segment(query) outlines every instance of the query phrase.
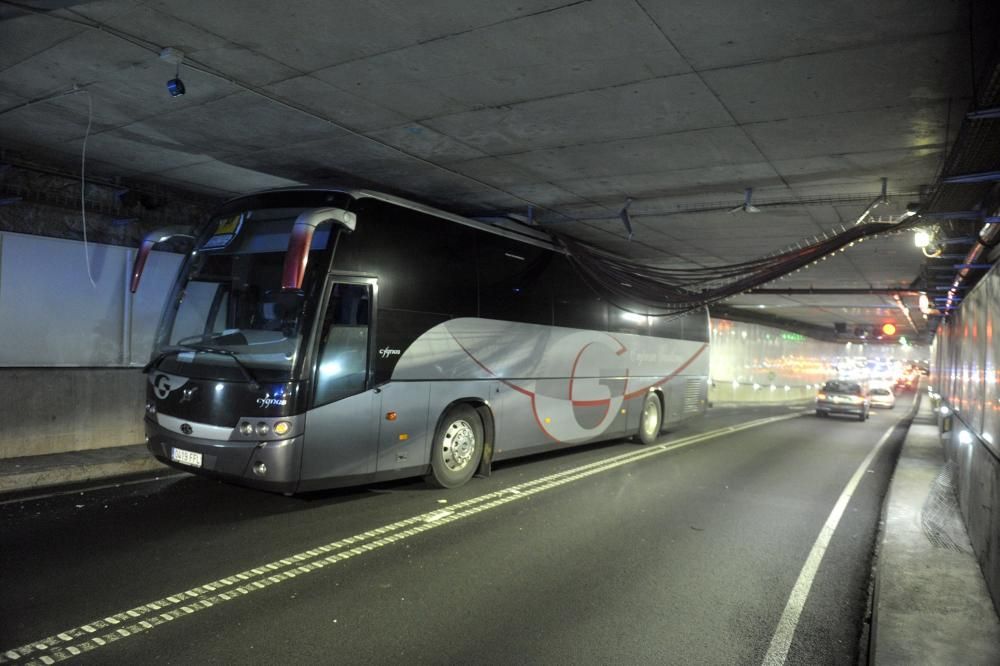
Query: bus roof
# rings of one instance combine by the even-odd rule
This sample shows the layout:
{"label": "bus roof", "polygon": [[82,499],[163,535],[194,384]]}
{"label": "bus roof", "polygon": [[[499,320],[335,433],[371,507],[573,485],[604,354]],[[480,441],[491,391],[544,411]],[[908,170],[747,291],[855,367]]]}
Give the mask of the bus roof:
{"label": "bus roof", "polygon": [[391,204],[523,242],[566,254],[566,250],[556,243],[550,235],[541,229],[531,227],[510,218],[500,218],[497,223],[493,223],[462,216],[424,204],[400,197],[372,190],[346,188],[302,186],[298,187],[278,188],[254,192],[232,198],[223,203],[219,208],[228,208],[239,204],[241,200],[281,193],[312,192],[322,192],[342,194],[356,200],[371,199]]}

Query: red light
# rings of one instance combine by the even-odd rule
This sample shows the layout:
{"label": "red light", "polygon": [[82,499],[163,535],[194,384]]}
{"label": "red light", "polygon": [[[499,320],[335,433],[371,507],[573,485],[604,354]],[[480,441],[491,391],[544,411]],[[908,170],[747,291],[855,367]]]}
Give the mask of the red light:
{"label": "red light", "polygon": [[883,334],[889,336],[895,335],[897,330],[894,324],[890,323],[883,324],[881,329]]}

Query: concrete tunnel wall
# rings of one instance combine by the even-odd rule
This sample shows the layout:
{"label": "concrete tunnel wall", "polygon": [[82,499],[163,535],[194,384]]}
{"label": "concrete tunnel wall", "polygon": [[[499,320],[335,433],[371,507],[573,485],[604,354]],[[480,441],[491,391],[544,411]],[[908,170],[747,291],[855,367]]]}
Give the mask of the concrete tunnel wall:
{"label": "concrete tunnel wall", "polygon": [[953,473],[962,515],[974,550],[995,606],[1000,610],[1000,334],[1000,274],[995,266],[965,297],[956,313],[940,327],[934,344],[935,358],[932,370],[932,385],[939,397],[939,403],[955,413],[949,416],[939,413],[942,441]]}
{"label": "concrete tunnel wall", "polygon": [[150,257],[141,289],[133,296],[127,289],[134,249],[90,242],[87,247],[91,267],[88,274],[82,242],[7,232],[0,232],[0,388],[0,459],[132,444],[143,442],[142,423],[145,376],[139,371],[148,360],[159,315],[180,261],[180,255],[156,252]]}

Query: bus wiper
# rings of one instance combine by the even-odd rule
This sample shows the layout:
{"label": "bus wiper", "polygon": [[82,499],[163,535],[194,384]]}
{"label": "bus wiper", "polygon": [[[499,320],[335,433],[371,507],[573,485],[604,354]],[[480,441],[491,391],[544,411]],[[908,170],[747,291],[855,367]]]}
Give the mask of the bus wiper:
{"label": "bus wiper", "polygon": [[148,374],[150,370],[155,368],[166,358],[187,351],[195,351],[193,348],[184,346],[164,351],[159,354],[142,368],[142,374]]}
{"label": "bus wiper", "polygon": [[189,347],[197,352],[214,353],[232,358],[244,376],[250,384],[252,389],[256,390],[261,387],[260,383],[251,371],[239,358],[237,353],[230,350],[199,345]]}
{"label": "bus wiper", "polygon": [[185,352],[199,352],[214,353],[232,358],[243,375],[250,384],[252,389],[256,390],[260,388],[260,383],[251,371],[238,357],[237,353],[228,350],[204,346],[195,346],[191,345],[172,349],[162,352],[141,370],[145,374],[157,367],[165,358]]}

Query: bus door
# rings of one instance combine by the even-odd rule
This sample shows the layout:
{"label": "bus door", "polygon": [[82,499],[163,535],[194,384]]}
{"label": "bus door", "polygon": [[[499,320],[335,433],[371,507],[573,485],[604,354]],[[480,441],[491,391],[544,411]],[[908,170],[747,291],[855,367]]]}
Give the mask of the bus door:
{"label": "bus door", "polygon": [[319,331],[316,349],[313,407],[308,413],[301,474],[302,482],[301,489],[308,489],[310,482],[342,476],[348,481],[363,482],[363,478],[374,473],[377,450],[377,396],[369,389],[371,360],[373,297],[376,290],[376,279],[332,276],[328,286],[329,300]]}

